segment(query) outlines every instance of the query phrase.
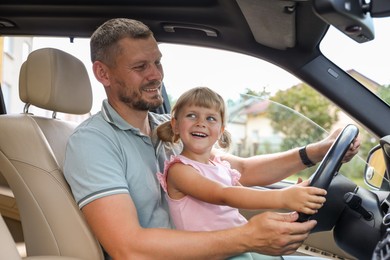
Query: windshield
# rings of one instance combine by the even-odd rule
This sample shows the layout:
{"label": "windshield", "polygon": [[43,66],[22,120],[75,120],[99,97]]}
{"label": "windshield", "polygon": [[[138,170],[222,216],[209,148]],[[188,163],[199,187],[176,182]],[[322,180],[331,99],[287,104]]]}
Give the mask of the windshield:
{"label": "windshield", "polygon": [[390,32],[390,18],[374,18],[375,39],[371,41],[363,43],[358,43],[352,40],[331,25],[320,46],[322,53],[342,69],[347,72],[376,95],[380,97],[390,105],[390,65],[389,61],[390,55],[389,51],[390,39],[388,32]]}

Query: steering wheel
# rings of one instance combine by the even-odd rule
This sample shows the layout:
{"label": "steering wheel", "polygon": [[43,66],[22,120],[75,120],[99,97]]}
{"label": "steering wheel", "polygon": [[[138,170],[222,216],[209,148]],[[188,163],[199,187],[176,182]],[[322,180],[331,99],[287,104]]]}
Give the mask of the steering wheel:
{"label": "steering wheel", "polygon": [[[349,148],[351,144],[357,136],[359,132],[358,128],[355,125],[349,124],[342,130],[324,157],[317,169],[312,175],[309,179],[310,181],[309,187],[310,186],[316,187],[328,190],[330,184],[333,178],[337,173],[341,166],[342,160]],[[297,221],[302,222],[309,220],[316,215],[308,215],[303,213],[299,213],[299,217]]]}

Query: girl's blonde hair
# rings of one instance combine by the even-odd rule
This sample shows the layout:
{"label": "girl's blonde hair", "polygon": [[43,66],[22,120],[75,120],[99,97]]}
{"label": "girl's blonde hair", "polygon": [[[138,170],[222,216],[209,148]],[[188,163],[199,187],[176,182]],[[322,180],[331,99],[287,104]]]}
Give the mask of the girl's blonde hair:
{"label": "girl's blonde hair", "polygon": [[[196,87],[187,91],[180,96],[176,103],[173,107],[171,113],[172,118],[177,119],[177,115],[179,114],[183,107],[192,105],[211,109],[209,108],[216,109],[220,113],[222,120],[222,126],[226,126],[226,107],[225,103],[223,99],[219,94],[207,87]],[[170,142],[174,143],[179,141],[180,137],[174,133],[170,121],[168,121],[158,126],[157,130],[157,134],[160,139],[165,142]],[[231,143],[231,136],[229,132],[225,130],[218,141],[218,145],[222,148],[228,149]]]}

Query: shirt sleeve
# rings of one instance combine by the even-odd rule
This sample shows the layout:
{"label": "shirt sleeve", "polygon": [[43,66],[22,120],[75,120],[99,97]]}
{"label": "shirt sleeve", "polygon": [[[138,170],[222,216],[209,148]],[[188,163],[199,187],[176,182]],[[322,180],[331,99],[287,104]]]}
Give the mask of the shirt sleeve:
{"label": "shirt sleeve", "polygon": [[181,158],[178,156],[176,156],[172,155],[169,160],[166,160],[164,164],[164,169],[162,173],[160,172],[157,173],[157,178],[161,186],[166,193],[167,191],[167,177],[169,168],[174,164],[179,162],[182,163],[183,163]]}
{"label": "shirt sleeve", "polygon": [[71,187],[75,199],[80,208],[94,200],[109,195],[123,193],[129,193],[125,175],[124,174],[124,165],[125,161],[120,147],[114,143],[115,137],[111,137],[95,128],[80,128],[70,138],[67,147],[64,168],[64,174],[66,179]]}

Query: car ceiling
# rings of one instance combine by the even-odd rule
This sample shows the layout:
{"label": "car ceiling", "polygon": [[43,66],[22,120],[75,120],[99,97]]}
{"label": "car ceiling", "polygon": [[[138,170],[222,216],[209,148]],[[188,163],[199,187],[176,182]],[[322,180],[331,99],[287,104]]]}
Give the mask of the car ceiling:
{"label": "car ceiling", "polygon": [[141,20],[151,28],[158,42],[178,43],[220,48],[239,52],[259,57],[274,62],[280,57],[280,63],[287,59],[293,58],[296,53],[307,53],[309,60],[328,26],[314,14],[311,1],[257,0],[164,0],[112,0],[108,1],[96,0],[41,1],[27,0],[21,1],[3,0],[0,4],[0,35],[29,35],[77,37],[89,37],[98,26],[108,19],[118,17],[124,17]]}

